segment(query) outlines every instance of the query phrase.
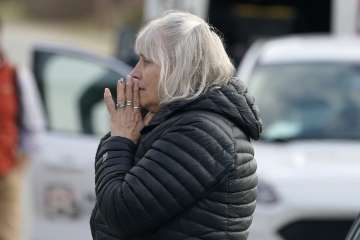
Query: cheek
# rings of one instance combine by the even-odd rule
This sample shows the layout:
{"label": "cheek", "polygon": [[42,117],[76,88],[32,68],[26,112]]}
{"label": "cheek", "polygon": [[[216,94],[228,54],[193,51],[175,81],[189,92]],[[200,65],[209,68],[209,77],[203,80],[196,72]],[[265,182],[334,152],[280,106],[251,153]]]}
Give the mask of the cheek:
{"label": "cheek", "polygon": [[158,87],[160,79],[160,69],[157,67],[153,70],[152,75],[152,84],[155,92],[158,92]]}
{"label": "cheek", "polygon": [[149,72],[146,76],[147,76],[145,80],[145,84],[149,90],[150,88],[152,92],[157,91],[157,89],[159,81],[159,77],[156,73],[152,72]]}
{"label": "cheek", "polygon": [[155,95],[157,96],[159,80],[160,78],[160,67],[156,66],[158,65],[153,65],[151,66],[146,67],[143,69],[142,80],[140,84],[141,85],[142,84],[145,89],[146,93],[146,95],[150,96]]}

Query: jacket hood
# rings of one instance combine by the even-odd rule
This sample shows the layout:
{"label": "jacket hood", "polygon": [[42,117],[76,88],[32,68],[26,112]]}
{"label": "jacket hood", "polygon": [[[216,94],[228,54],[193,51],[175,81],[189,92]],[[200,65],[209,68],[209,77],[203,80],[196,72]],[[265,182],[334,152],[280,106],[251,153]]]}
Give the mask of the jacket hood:
{"label": "jacket hood", "polygon": [[162,107],[160,111],[155,116],[149,125],[156,125],[176,114],[191,111],[207,111],[219,114],[232,122],[245,132],[246,135],[251,138],[257,140],[260,136],[262,129],[262,123],[260,118],[258,109],[254,103],[254,98],[248,94],[245,86],[239,79],[234,79],[228,84],[224,86],[212,89],[203,95],[194,100],[182,101],[174,102]]}

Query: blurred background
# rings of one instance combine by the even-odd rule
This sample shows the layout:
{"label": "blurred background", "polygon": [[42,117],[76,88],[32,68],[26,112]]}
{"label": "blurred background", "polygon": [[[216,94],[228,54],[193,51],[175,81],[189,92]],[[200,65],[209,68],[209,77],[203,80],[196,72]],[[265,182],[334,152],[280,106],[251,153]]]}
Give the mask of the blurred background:
{"label": "blurred background", "polygon": [[[221,32],[228,51],[237,66],[245,51],[256,39],[293,33],[322,33],[351,34],[358,32],[356,0],[321,0],[317,1],[297,0],[235,0],[217,1],[209,0],[187,1],[165,0],[74,0],[0,0],[0,13],[4,22],[4,39],[5,47],[23,49],[22,45],[27,45],[35,41],[53,41],[80,46],[100,53],[124,58],[129,57],[128,48],[131,48],[133,37],[142,24],[169,9],[178,9],[192,12],[206,19]],[[16,62],[22,62],[24,58],[9,51],[10,56]]]}
{"label": "blurred background", "polygon": [[4,31],[3,38],[4,44],[7,49],[18,50],[18,52],[8,51],[9,57],[16,63],[22,63],[24,60],[24,51],[28,50],[32,43],[42,41],[54,41],[71,45],[80,46],[102,54],[112,54],[115,49],[117,31],[128,24],[139,25],[142,20],[142,14],[143,2],[138,0],[132,1],[101,1],[97,0],[83,1],[47,1],[37,0],[33,1],[13,0],[0,0],[0,13],[4,23]]}
{"label": "blurred background", "polygon": [[176,9],[191,12],[207,20],[223,38],[227,50],[237,70],[237,75],[248,84],[250,92],[255,96],[264,120],[264,136],[254,147],[259,167],[258,205],[250,234],[250,240],[321,240],[344,239],[354,218],[360,210],[360,194],[357,190],[360,183],[360,42],[360,0],[118,0],[0,0],[0,17],[2,21],[0,40],[5,56],[17,69],[24,109],[23,120],[27,128],[22,137],[22,148],[30,160],[21,177],[23,184],[21,211],[21,240],[90,239],[89,216],[95,201],[93,159],[100,136],[108,130],[107,114],[101,100],[104,87],[114,88],[118,78],[126,76],[137,60],[133,47],[137,32],[143,24],[170,9]]}

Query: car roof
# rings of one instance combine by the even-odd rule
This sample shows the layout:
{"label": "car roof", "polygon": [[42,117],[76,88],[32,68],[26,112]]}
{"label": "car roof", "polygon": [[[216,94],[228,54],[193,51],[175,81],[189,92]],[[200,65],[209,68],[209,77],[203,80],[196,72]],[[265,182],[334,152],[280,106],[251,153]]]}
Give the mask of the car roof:
{"label": "car roof", "polygon": [[321,61],[360,61],[360,37],[352,36],[315,35],[295,35],[293,36],[279,38],[265,42],[261,48],[258,62],[262,64],[287,63],[298,62]]}

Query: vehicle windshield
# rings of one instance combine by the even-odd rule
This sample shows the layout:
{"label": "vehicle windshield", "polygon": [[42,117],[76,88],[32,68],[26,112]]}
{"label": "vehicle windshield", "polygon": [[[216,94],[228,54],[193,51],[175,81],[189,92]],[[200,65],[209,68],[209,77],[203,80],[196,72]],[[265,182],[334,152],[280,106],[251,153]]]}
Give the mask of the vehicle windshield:
{"label": "vehicle windshield", "polygon": [[249,83],[249,91],[255,96],[264,124],[264,131],[262,135],[264,140],[273,141],[287,141],[297,139],[360,139],[360,64],[356,63],[293,63],[289,64],[264,65],[256,67]]}

